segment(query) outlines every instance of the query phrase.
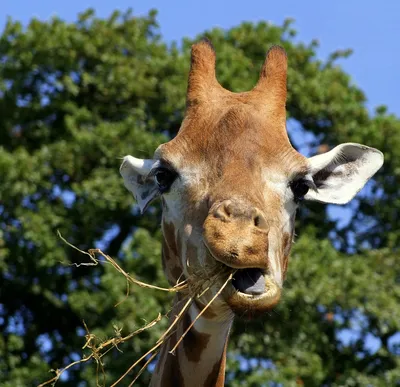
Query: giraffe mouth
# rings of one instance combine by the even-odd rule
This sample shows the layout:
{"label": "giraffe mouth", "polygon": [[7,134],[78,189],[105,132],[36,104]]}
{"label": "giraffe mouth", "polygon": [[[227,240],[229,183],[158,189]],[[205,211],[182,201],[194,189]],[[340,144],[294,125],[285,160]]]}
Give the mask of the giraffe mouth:
{"label": "giraffe mouth", "polygon": [[232,284],[235,289],[239,292],[248,295],[255,296],[259,296],[265,293],[266,285],[266,281],[265,274],[264,270],[257,268],[249,268],[247,269],[242,269],[237,271],[234,276],[232,280]]}
{"label": "giraffe mouth", "polygon": [[235,274],[232,280],[230,289],[225,293],[225,300],[235,315],[242,319],[252,319],[261,316],[275,307],[279,302],[281,295],[281,289],[269,274],[258,268],[240,269]]}
{"label": "giraffe mouth", "polygon": [[265,268],[250,267],[246,268],[236,268],[229,265],[216,258],[205,242],[205,246],[210,256],[220,264],[236,271],[231,282],[222,293],[223,298],[235,314],[241,317],[247,317],[251,318],[272,309],[279,302],[281,294],[281,287],[274,279],[270,272]]}
{"label": "giraffe mouth", "polygon": [[276,300],[279,300],[281,292],[281,288],[276,283],[273,279],[264,269],[254,268],[237,270],[231,282],[231,295],[230,299],[240,300],[244,300],[249,307],[253,306],[257,308],[257,305],[264,307],[274,306],[276,304]]}

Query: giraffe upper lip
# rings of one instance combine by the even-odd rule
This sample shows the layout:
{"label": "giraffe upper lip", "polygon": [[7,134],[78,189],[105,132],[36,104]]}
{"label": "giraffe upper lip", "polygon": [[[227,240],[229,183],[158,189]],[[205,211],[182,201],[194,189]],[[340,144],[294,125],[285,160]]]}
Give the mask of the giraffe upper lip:
{"label": "giraffe upper lip", "polygon": [[[250,268],[244,268],[238,269],[232,279],[231,286],[237,295],[252,299],[253,298],[263,297],[267,292],[267,283],[271,278],[266,274],[264,269],[260,268],[248,267]],[[236,268],[229,266],[222,262],[217,260],[212,253],[208,247],[206,243],[203,242],[206,248],[208,253],[218,262],[222,265],[233,269],[237,269]]]}
{"label": "giraffe upper lip", "polygon": [[219,263],[224,266],[228,267],[232,269],[236,269],[238,271],[254,269],[259,270],[260,270],[264,275],[266,271],[265,268],[252,266],[252,265],[247,267],[243,267],[243,264],[237,266],[233,265],[229,265],[216,257],[215,256],[207,245],[207,244],[203,239],[203,244],[207,251],[209,255]]}

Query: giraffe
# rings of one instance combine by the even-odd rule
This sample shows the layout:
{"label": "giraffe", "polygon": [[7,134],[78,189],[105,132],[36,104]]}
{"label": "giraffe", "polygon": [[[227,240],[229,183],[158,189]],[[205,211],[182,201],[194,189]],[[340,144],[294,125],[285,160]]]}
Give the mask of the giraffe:
{"label": "giraffe", "polygon": [[[162,264],[167,278],[173,286],[180,278],[188,278],[196,270],[212,265],[228,266],[237,270],[232,281],[217,295],[224,279],[214,285],[186,311],[176,330],[163,346],[151,382],[151,386],[224,386],[227,343],[234,316],[250,318],[268,311],[278,303],[287,269],[293,236],[296,209],[302,200],[311,200],[329,203],[344,204],[349,202],[383,164],[383,154],[377,149],[354,143],[342,144],[325,153],[307,158],[296,151],[291,145],[286,131],[287,57],[283,48],[275,45],[268,51],[256,86],[249,92],[234,93],[223,88],[217,80],[215,72],[216,54],[211,42],[205,39],[192,46],[185,115],[178,134],[170,141],[157,147],[153,159],[140,159],[130,156],[125,157],[119,169],[126,187],[134,195],[142,213],[153,199],[161,197],[163,211],[162,220]],[[174,353],[170,352],[177,340],[199,314],[201,309],[216,295],[215,301],[195,323]],[[176,295],[171,318],[178,312],[184,301],[182,296]]]}

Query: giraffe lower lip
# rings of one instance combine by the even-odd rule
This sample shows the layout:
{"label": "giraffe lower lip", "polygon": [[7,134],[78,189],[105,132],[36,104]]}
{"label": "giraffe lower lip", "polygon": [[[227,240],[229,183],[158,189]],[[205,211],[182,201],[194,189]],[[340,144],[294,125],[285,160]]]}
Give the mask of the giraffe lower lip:
{"label": "giraffe lower lip", "polygon": [[254,294],[244,293],[238,290],[232,285],[227,291],[225,300],[231,309],[238,317],[246,319],[249,318],[251,319],[260,315],[270,310],[276,306],[280,299],[281,293],[280,287],[269,277],[265,274],[265,290],[260,294]]}

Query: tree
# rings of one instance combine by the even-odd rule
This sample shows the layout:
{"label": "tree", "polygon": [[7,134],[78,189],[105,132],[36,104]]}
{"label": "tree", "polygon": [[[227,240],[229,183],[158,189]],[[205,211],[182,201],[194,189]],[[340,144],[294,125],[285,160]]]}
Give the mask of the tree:
{"label": "tree", "polygon": [[[68,23],[56,18],[46,23],[33,19],[25,29],[20,23],[9,20],[0,38],[0,277],[0,386],[36,385],[50,378],[49,369],[62,367],[79,357],[84,341],[83,321],[100,340],[114,335],[116,326],[125,335],[168,310],[171,298],[168,294],[134,287],[126,298],[126,280],[109,265],[75,267],[67,263],[84,263],[87,257],[68,247],[56,236],[57,229],[74,245],[85,250],[98,245],[118,259],[125,270],[148,282],[166,286],[160,263],[160,209],[157,203],[143,217],[139,215],[118,174],[119,157],[128,153],[148,157],[159,144],[174,135],[179,128],[184,108],[190,41],[184,40],[181,48],[163,43],[158,31],[155,11],[144,17],[136,17],[130,12],[116,12],[106,19],[99,19],[90,9],[79,16],[76,23]],[[226,31],[214,29],[206,33],[218,50],[217,74],[221,84],[234,91],[247,90],[253,86],[268,46],[276,42],[285,46],[290,60],[288,113],[290,134],[295,145],[309,153],[316,152],[321,144],[328,147],[344,141],[360,142],[382,149],[386,159],[384,167],[358,200],[348,207],[353,214],[345,228],[326,218],[326,207],[316,204],[302,209],[298,222],[299,237],[293,251],[284,299],[274,312],[257,321],[236,323],[229,347],[228,386],[292,385],[325,386],[387,386],[400,384],[399,347],[395,340],[400,322],[398,306],[400,270],[395,258],[399,251],[400,173],[400,121],[380,106],[372,116],[366,109],[364,95],[336,63],[349,52],[335,52],[326,62],[316,59],[316,43],[294,43],[295,32],[288,20],[281,26],[245,23]],[[122,346],[123,354],[115,348],[105,360],[105,384],[115,381],[141,355],[155,343],[166,324],[165,320]],[[82,364],[70,369],[59,385],[96,386],[96,367]],[[312,134],[310,144],[295,143],[306,133]],[[147,385],[150,375],[143,373],[138,385]],[[378,349],[371,347],[371,338],[379,342]]]}

